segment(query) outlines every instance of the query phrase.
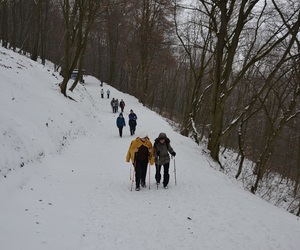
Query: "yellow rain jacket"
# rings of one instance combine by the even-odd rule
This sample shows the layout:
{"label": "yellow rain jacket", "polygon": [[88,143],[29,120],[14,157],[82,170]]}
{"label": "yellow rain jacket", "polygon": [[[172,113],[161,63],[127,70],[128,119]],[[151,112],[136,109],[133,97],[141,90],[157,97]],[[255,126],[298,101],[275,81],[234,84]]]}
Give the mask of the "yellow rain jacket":
{"label": "yellow rain jacket", "polygon": [[131,160],[132,163],[134,163],[134,157],[136,152],[138,151],[139,147],[143,145],[143,146],[147,147],[149,152],[150,152],[148,159],[148,160],[151,166],[152,165],[154,164],[153,149],[152,144],[148,137],[147,138],[145,141],[142,141],[138,136],[136,139],[132,141],[128,150],[128,152],[126,158],[126,162],[128,162]]}

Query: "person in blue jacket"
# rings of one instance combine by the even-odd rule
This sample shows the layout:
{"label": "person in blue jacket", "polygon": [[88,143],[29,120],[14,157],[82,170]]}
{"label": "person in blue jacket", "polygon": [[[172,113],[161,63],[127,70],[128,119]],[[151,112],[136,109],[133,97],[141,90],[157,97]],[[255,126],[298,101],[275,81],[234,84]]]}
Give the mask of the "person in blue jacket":
{"label": "person in blue jacket", "polygon": [[125,120],[122,113],[120,113],[116,121],[116,124],[119,130],[119,134],[121,138],[122,136],[122,131],[124,126],[126,126],[125,121]]}

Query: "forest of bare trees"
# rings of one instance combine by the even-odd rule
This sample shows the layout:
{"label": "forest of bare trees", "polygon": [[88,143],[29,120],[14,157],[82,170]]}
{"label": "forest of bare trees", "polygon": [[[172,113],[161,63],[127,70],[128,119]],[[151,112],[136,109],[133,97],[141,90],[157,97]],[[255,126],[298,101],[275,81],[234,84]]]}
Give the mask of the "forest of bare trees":
{"label": "forest of bare trees", "polygon": [[[220,162],[220,157],[227,150],[237,151],[239,167],[235,175],[238,180],[245,169],[245,159],[253,161],[252,180],[249,190],[255,194],[260,190],[262,183],[276,174],[281,176],[281,181],[287,183],[288,195],[292,201],[287,207],[290,212],[300,215],[300,34],[300,0],[197,0],[193,1],[161,0],[0,0],[0,37],[2,46],[27,55],[33,60],[52,61],[56,70],[60,71],[64,78],[61,84],[61,93],[65,96],[71,72],[76,68],[100,79],[121,90],[137,97],[141,103],[177,124],[180,133],[206,145],[211,157],[220,165],[220,169],[227,168]],[[77,78],[70,90],[76,89]]]}

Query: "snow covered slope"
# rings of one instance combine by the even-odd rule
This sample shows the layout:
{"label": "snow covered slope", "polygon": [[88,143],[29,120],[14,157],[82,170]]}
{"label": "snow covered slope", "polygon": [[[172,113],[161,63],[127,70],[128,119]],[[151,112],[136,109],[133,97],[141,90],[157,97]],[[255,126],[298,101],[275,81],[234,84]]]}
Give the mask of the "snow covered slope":
{"label": "snow covered slope", "polygon": [[[166,132],[176,153],[176,159],[171,160],[171,177],[168,191],[162,188],[156,189],[154,176],[156,168],[150,167],[150,188],[143,189],[139,192],[130,191],[130,176],[131,164],[125,162],[125,157],[130,143],[134,137],[130,136],[128,126],[124,128],[124,138],[119,138],[116,123],[117,115],[112,113],[109,99],[101,99],[99,80],[90,76],[86,77],[84,86],[80,85],[71,94],[76,102],[62,96],[59,91],[60,76],[52,70],[50,64],[45,67],[11,51],[0,48],[0,137],[1,141],[0,178],[0,243],[3,250],[29,249],[34,250],[117,250],[146,249],[229,250],[248,250],[259,249],[298,250],[300,245],[300,222],[298,218],[280,209],[245,191],[233,180],[210,167],[211,161],[193,141],[176,133],[162,117],[144,107],[133,97],[120,92],[105,83],[103,89],[111,89],[111,98],[124,99],[126,123],[130,108],[134,110],[138,117],[137,133],[142,130],[147,131],[152,142],[160,132]],[[174,164],[177,171],[177,186],[174,182]]]}

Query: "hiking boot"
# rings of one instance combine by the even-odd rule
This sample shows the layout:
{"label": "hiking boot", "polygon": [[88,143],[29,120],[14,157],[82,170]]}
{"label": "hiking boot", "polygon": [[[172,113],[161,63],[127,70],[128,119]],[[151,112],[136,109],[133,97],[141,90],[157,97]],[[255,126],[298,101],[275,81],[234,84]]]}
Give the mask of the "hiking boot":
{"label": "hiking boot", "polygon": [[144,188],[146,188],[146,183],[142,183],[141,186]]}
{"label": "hiking boot", "polygon": [[156,185],[159,185],[160,183],[161,182],[156,182]]}
{"label": "hiking boot", "polygon": [[163,188],[168,189],[168,186],[166,185],[163,186],[165,187]]}
{"label": "hiking boot", "polygon": [[136,189],[136,191],[140,191],[140,187],[136,187],[135,191]]}

